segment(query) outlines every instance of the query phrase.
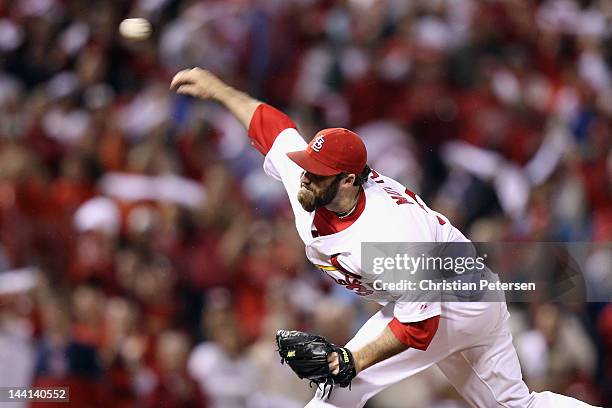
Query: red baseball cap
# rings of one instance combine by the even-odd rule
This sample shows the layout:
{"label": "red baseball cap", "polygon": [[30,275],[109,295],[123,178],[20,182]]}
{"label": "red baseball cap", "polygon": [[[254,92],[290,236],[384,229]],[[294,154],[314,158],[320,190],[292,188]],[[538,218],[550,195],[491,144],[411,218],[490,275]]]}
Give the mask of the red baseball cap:
{"label": "red baseball cap", "polygon": [[287,153],[288,157],[306,171],[316,175],[325,176],[335,175],[343,172],[355,174],[360,174],[364,169],[367,162],[367,153],[365,145],[359,136],[355,133],[347,129],[341,128],[329,128],[319,131],[304,150]]}

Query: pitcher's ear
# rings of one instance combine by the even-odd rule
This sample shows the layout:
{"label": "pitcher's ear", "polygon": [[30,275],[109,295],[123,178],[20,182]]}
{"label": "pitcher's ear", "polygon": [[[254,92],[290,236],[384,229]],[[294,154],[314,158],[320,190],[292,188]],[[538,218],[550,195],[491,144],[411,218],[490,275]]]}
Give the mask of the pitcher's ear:
{"label": "pitcher's ear", "polygon": [[350,173],[352,174],[348,174],[345,179],[345,182],[349,183],[352,185],[357,185],[355,184],[357,180],[357,176],[358,175]]}

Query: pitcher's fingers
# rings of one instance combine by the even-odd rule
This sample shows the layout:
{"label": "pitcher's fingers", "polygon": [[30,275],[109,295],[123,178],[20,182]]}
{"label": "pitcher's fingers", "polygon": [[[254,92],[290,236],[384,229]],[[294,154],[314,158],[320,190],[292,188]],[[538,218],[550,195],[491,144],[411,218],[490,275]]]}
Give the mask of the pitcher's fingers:
{"label": "pitcher's fingers", "polygon": [[175,89],[182,84],[186,82],[192,82],[192,80],[191,75],[189,75],[191,70],[190,69],[186,69],[181,71],[180,71],[176,74],[174,76],[171,82],[170,88]]}
{"label": "pitcher's fingers", "polygon": [[327,361],[330,363],[334,361],[337,361],[338,358],[338,354],[335,352],[331,353],[330,353],[327,358]]}
{"label": "pitcher's fingers", "polygon": [[176,91],[176,92],[180,94],[185,94],[193,96],[197,96],[198,92],[197,86],[193,84],[184,84],[179,86],[178,87]]}

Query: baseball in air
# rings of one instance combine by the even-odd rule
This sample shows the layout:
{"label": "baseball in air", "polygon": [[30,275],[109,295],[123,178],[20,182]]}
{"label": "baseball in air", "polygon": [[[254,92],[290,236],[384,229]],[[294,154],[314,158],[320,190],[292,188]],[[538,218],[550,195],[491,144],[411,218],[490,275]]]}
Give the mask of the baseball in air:
{"label": "baseball in air", "polygon": [[149,37],[152,31],[150,22],[146,19],[142,18],[127,18],[120,23],[119,27],[119,31],[122,36],[127,39],[134,40],[143,40]]}

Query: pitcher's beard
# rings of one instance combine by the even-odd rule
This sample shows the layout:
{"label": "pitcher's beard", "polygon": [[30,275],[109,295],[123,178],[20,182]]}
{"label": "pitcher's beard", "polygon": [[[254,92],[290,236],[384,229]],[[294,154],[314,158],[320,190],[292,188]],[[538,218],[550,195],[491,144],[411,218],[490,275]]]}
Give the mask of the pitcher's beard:
{"label": "pitcher's beard", "polygon": [[317,207],[323,207],[331,203],[337,195],[341,178],[336,178],[323,192],[317,195],[312,191],[302,186],[297,194],[297,198],[305,211],[310,212],[314,211]]}
{"label": "pitcher's beard", "polygon": [[316,208],[316,201],[315,196],[313,192],[303,187],[301,187],[297,195],[297,199],[305,211],[310,212],[314,211]]}

